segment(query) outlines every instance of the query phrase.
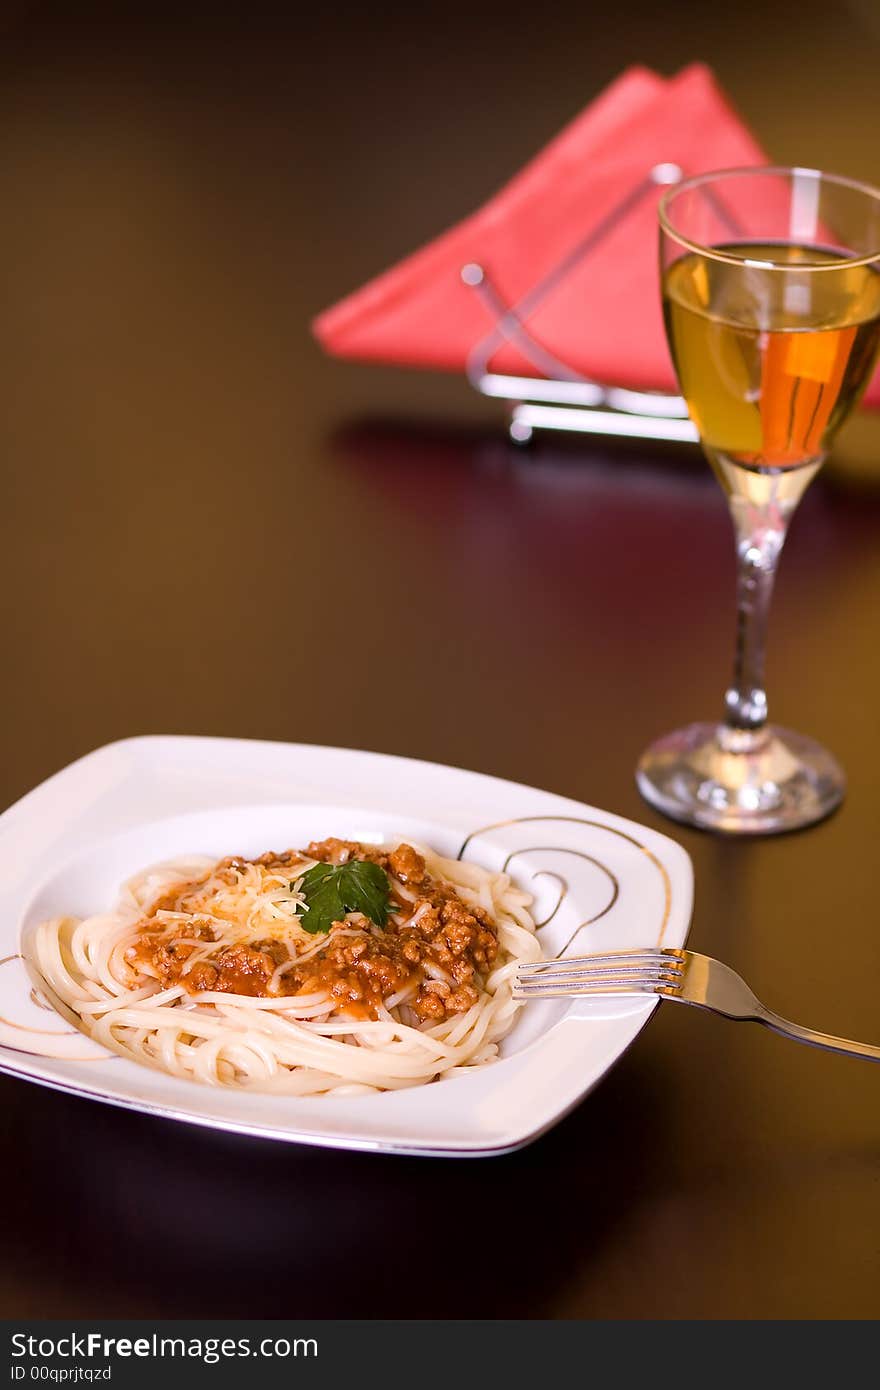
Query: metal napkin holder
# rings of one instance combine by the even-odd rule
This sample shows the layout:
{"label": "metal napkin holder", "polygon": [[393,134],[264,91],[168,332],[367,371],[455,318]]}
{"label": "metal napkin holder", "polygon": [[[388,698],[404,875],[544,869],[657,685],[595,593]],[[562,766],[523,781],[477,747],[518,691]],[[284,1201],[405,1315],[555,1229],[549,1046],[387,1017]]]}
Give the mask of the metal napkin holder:
{"label": "metal napkin holder", "polygon": [[[584,258],[593,252],[622,220],[657,186],[678,183],[684,175],[676,164],[662,163],[656,166],[561,260],[514,305],[506,304],[483,264],[469,262],[460,270],[462,281],[476,293],[494,321],[491,332],[470,351],[466,373],[472,385],[484,395],[512,402],[509,431],[515,443],[527,443],[536,429],[567,430],[581,433],[691,442],[699,440],[683,398],[667,392],[631,390],[594,381],[573,370],[534,337],[527,326],[530,317],[544,300]],[[490,368],[491,358],[505,342],[511,342],[541,375],[532,377],[494,373]]]}

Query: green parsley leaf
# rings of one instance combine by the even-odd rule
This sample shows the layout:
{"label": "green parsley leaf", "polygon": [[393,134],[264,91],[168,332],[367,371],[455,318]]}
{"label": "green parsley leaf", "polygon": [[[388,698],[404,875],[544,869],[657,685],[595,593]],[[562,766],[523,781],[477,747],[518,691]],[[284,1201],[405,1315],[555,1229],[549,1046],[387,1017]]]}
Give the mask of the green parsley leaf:
{"label": "green parsley leaf", "polygon": [[303,929],[313,934],[328,932],[333,923],[343,919],[346,912],[361,912],[379,927],[385,928],[389,910],[390,885],[387,873],[379,866],[371,862],[355,860],[342,865],[316,864],[302,877],[301,891],[305,899],[306,909],[297,920]]}
{"label": "green parsley leaf", "polygon": [[385,927],[389,911],[390,885],[387,873],[377,864],[367,861],[352,861],[341,867],[341,893],[347,911],[359,911],[381,928]]}
{"label": "green parsley leaf", "polygon": [[298,920],[301,926],[310,933],[327,932],[334,921],[343,919],[346,911],[341,894],[336,866],[318,863],[303,876],[301,890],[308,908]]}

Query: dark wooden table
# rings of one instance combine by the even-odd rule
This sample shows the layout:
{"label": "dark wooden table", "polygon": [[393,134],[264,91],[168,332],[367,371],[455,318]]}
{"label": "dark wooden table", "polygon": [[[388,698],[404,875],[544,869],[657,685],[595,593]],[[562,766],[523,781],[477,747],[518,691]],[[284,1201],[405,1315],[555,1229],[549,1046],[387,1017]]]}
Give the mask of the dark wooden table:
{"label": "dark wooden table", "polygon": [[[330,363],[306,331],[310,315],[477,204],[630,60],[667,70],[704,56],[780,161],[816,163],[880,182],[874,115],[879,32],[868,0],[829,13],[817,0],[747,1],[731,31],[728,10],[688,1],[675,7],[499,6],[326,7],[296,20],[258,2],[195,19],[179,6],[6,5],[0,66],[0,237],[3,263],[0,584],[4,652],[0,805],[90,748],[135,732],[166,731],[329,742],[437,759],[533,783],[669,829],[639,801],[631,774],[642,745],[659,732],[718,710],[732,643],[732,547],[721,495],[694,449],[541,443],[529,453],[507,446],[501,415],[458,380]],[[517,1156],[469,1163],[385,1159],[276,1146],[150,1120],[0,1077],[1,1312],[8,1316],[234,1316],[870,1317],[880,1315],[880,1069],[790,1045],[764,1032],[668,1005],[600,1089],[550,1135]],[[743,844],[675,831],[694,859],[698,894],[691,944],[730,961],[779,1012],[848,1036],[880,1039],[877,833],[880,567],[880,422],[859,420],[802,507],[783,566],[771,635],[770,694],[775,716],[827,741],[849,770],[850,796],[831,822],[798,836]],[[421,680],[388,687],[375,663],[375,649],[417,631]],[[549,1219],[517,1225],[522,1198],[553,1194]],[[264,676],[240,657],[243,639],[272,653]],[[305,681],[287,633],[296,629],[313,662]],[[326,635],[345,626],[347,666],[340,670]]]}

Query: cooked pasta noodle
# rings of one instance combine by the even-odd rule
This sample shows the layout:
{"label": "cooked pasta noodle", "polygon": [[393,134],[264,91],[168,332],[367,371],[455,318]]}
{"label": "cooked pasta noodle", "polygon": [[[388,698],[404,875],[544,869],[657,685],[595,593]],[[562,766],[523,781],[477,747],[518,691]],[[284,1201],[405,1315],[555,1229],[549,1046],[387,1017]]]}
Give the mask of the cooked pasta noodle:
{"label": "cooked pasta noodle", "polygon": [[[541,956],[529,907],[531,899],[505,875],[404,845],[377,849],[331,839],[302,852],[218,861],[188,858],[147,870],[126,883],[115,911],[85,918],[59,917],[42,923],[35,932],[33,956],[51,999],[91,1038],[126,1058],[202,1083],[303,1095],[332,1092],[349,1095],[408,1087],[493,1062],[520,1006],[511,996],[516,965]],[[317,863],[341,864],[357,859],[385,865],[391,892],[388,919],[382,929],[361,912],[347,912],[326,931],[309,932],[303,877]]]}

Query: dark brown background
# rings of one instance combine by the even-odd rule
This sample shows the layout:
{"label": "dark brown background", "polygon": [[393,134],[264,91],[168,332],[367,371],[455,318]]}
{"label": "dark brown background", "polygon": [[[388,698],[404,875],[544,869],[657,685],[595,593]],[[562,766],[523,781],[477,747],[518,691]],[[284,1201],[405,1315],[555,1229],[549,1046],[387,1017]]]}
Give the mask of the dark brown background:
{"label": "dark brown background", "polygon": [[[721,495],[694,450],[543,443],[527,454],[506,445],[501,413],[458,381],[326,362],[307,336],[310,315],[477,204],[631,60],[667,71],[705,57],[776,157],[880,181],[875,102],[880,34],[871,0],[833,8],[813,0],[746,0],[735,8],[687,2],[669,6],[419,4],[404,11],[336,4],[293,19],[287,7],[52,4],[6,5],[0,39],[0,242],[3,251],[0,602],[4,648],[0,805],[90,748],[130,733],[170,731],[333,742],[443,760],[537,784],[661,826],[633,790],[632,765],[652,735],[718,709],[732,640],[732,556]],[[669,1005],[609,1079],[556,1131],[516,1157],[461,1164],[351,1156],[251,1142],[129,1115],[0,1078],[1,1311],[8,1315],[457,1315],[589,1317],[872,1317],[880,1313],[880,1071]],[[877,817],[880,422],[857,421],[796,521],[774,612],[770,672],[775,715],[829,742],[852,780],[846,807],[828,824],[790,839],[735,844],[681,831],[698,875],[693,945],[729,960],[783,1014],[852,1036],[880,1039]],[[417,632],[415,679],[388,687],[375,660],[376,646]],[[520,1203],[544,1193],[556,1197],[548,1219],[517,1229]],[[327,638],[344,626],[345,667]]]}

